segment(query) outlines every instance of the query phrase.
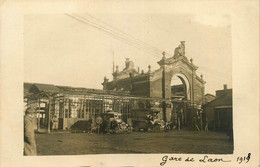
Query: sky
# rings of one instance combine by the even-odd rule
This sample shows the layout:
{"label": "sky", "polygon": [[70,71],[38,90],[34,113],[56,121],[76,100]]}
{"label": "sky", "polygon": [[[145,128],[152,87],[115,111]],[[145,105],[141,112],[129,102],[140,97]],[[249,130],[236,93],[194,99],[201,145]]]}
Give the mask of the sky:
{"label": "sky", "polygon": [[126,34],[145,43],[137,48],[123,42],[115,38],[111,35],[101,30],[81,22],[63,13],[53,14],[34,14],[26,15],[24,21],[24,81],[29,82],[71,86],[102,89],[102,84],[104,76],[112,80],[112,74],[113,54],[115,64],[119,66],[119,70],[123,69],[125,65],[125,59],[129,58],[134,61],[135,66],[147,72],[150,64],[153,71],[159,68],[157,62],[161,59],[162,55],[160,51],[153,48],[155,47],[170,54],[165,57],[173,56],[174,49],[179,45],[180,41],[186,41],[186,56],[188,59],[192,58],[194,64],[198,66],[197,75],[202,75],[206,82],[205,89],[205,93],[215,94],[216,90],[223,89],[223,84],[228,84],[228,88],[232,88],[232,63],[231,40],[231,26],[229,16],[227,12],[212,12],[208,10],[204,12],[141,12],[127,12],[123,13],[109,12],[97,12],[91,10],[87,12],[73,13],[88,21],[98,23],[97,19],[120,30]]}

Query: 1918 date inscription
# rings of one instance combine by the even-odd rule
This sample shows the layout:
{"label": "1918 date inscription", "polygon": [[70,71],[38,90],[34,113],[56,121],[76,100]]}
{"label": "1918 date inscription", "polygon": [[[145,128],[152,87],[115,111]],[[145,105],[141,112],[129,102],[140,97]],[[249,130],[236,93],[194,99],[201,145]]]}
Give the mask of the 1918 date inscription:
{"label": "1918 date inscription", "polygon": [[[172,156],[164,155],[161,160],[160,165],[163,166],[168,162],[182,162],[180,161],[187,162],[195,162],[195,161],[203,163],[211,163],[230,162],[232,161],[224,158],[217,158],[212,156],[205,155],[201,158],[196,160],[196,159],[192,157],[188,157],[184,158],[180,156]],[[247,153],[249,154],[246,156],[241,156],[237,157],[236,161],[240,164],[243,162],[248,163],[251,157],[251,153]]]}

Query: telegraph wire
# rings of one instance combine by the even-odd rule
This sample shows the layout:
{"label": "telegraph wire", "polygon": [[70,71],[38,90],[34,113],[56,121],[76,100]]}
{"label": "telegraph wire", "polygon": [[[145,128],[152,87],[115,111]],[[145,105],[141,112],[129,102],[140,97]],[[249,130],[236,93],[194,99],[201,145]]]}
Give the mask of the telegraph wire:
{"label": "telegraph wire", "polygon": [[218,74],[215,74],[209,71],[199,69],[198,72],[205,73],[209,74],[216,77],[225,79],[229,80],[233,78],[231,77],[229,77]]}
{"label": "telegraph wire", "polygon": [[[228,77],[232,77],[232,75],[225,73],[220,72],[209,68],[202,65],[198,66],[201,68],[207,69],[205,70],[210,71],[221,74],[222,75],[226,75]],[[199,57],[196,57],[196,59],[200,60],[198,61],[203,60]],[[221,64],[218,65],[221,66]]]}
{"label": "telegraph wire", "polygon": [[[73,15],[65,13],[65,15],[66,15],[83,23],[100,30],[114,36],[112,37],[126,44],[138,49],[142,50],[142,51],[160,58],[160,56],[159,56],[162,52],[162,50],[157,48],[130,35],[113,26],[110,25],[88,14],[87,15],[97,20],[110,27],[111,27],[120,32],[121,33],[116,32],[94,22],[86,19],[74,14]],[[216,78],[222,78],[231,79],[231,75],[225,74],[218,71],[213,70],[203,66],[199,66],[202,68],[206,69],[208,71],[201,70],[202,72],[211,73],[211,72],[216,74],[214,75],[210,75]],[[146,48],[144,48],[140,47],[140,43],[147,45],[150,47],[150,49]],[[125,37],[121,34],[124,34],[131,37],[129,40],[129,37]],[[154,53],[157,52],[160,51],[160,54]],[[154,50],[152,51],[151,49],[152,47]],[[142,47],[148,47],[146,46],[142,45],[144,46]],[[169,55],[172,55],[168,53],[166,53]],[[221,75],[221,76],[217,76],[217,75]],[[227,76],[222,76],[224,75],[226,75]],[[133,40],[134,38],[134,42]]]}
{"label": "telegraph wire", "polygon": [[[118,36],[119,36],[125,40],[128,40],[126,41],[134,43],[139,46],[140,44],[148,50],[152,52],[154,52],[159,55],[161,55],[163,51],[164,50],[162,50],[151,45],[134,37],[133,36],[126,33],[100,20],[95,18],[97,20],[98,20],[104,24],[109,26],[110,27],[117,30],[115,31],[115,30],[108,29],[108,28],[98,24],[92,21],[88,20],[87,19],[75,14],[73,14],[74,16],[75,18],[75,16],[87,22],[90,22],[96,26],[98,26],[106,30],[111,32],[112,33],[117,35]],[[166,54],[171,55],[171,54],[165,52]],[[93,18],[94,18],[94,17],[88,14],[90,16]],[[124,34],[128,35],[126,36],[122,35]],[[119,31],[120,32],[115,32],[117,31]],[[149,45],[147,46],[144,45]],[[157,57],[159,57],[158,55]],[[132,38],[134,39],[131,39]]]}
{"label": "telegraph wire", "polygon": [[157,57],[160,57],[158,52],[158,54],[157,54],[154,52],[150,50],[148,52],[147,48],[141,48],[139,43],[134,43],[134,42],[129,40],[124,37],[120,36],[121,35],[116,32],[113,32],[110,30],[104,27],[83,18],[75,15],[71,15],[66,13],[64,14],[83,23],[88,25],[105,32],[111,35],[115,38],[121,41],[122,42],[123,42],[136,48],[153,55]]}
{"label": "telegraph wire", "polygon": [[233,76],[225,73],[224,73],[214,70],[211,69],[203,66],[200,66],[200,68],[203,68],[212,72],[216,73],[220,75],[225,75],[227,77],[231,77]]}
{"label": "telegraph wire", "polygon": [[[144,49],[140,48],[140,47],[135,45],[135,43],[133,43],[133,42],[121,37],[116,33],[115,32],[111,32],[111,31],[99,25],[97,25],[97,24],[90,21],[89,20],[87,21],[80,17],[75,15],[76,16],[70,15],[69,16],[71,17],[88,25],[98,29],[107,33],[111,35],[115,38],[123,42],[136,48],[140,49],[145,52]],[[153,53],[148,53],[151,54],[155,54]],[[90,24],[91,22],[93,24]],[[88,23],[89,21],[90,23]],[[77,18],[78,17],[80,18]]]}
{"label": "telegraph wire", "polygon": [[225,78],[221,76],[216,75],[212,75],[212,73],[208,72],[204,72],[206,71],[202,72],[202,75],[203,73],[205,77],[209,77],[217,79],[220,79],[228,81],[232,80],[232,78]]}
{"label": "telegraph wire", "polygon": [[140,40],[136,38],[132,35],[128,34],[117,28],[113,26],[108,24],[101,20],[97,18],[96,18],[93,16],[87,13],[86,13],[88,16],[98,21],[99,21],[104,24],[122,33],[122,34],[126,34],[124,35],[128,36],[136,41],[140,42],[153,48],[156,50],[157,50],[161,53],[164,51],[152,45]]}
{"label": "telegraph wire", "polygon": [[[137,41],[145,44],[151,47],[156,49],[162,53],[163,51],[160,49],[154,46],[140,40],[131,35],[126,33],[115,27],[106,23],[103,21],[97,18],[96,18],[93,16],[87,13],[86,13],[88,16],[98,21],[99,21],[104,24],[110,27],[111,27],[116,30],[122,33],[123,34],[124,34],[132,38]],[[225,76],[231,77],[231,75],[230,75],[216,71],[203,66],[199,66],[202,68],[206,68],[204,69],[209,70],[213,72],[218,73],[222,75],[227,75]],[[170,55],[169,52],[168,54]]]}

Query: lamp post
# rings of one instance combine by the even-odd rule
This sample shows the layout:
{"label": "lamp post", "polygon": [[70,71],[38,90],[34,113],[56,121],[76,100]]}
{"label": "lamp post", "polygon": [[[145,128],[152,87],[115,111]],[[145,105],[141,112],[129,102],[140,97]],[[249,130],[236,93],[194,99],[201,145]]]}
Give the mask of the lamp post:
{"label": "lamp post", "polygon": [[38,97],[38,112],[36,113],[37,127],[37,132],[39,132],[40,126],[40,94]]}
{"label": "lamp post", "polygon": [[162,98],[164,99],[162,103],[163,113],[163,119],[166,123],[166,103],[165,98],[166,100],[165,84],[165,62],[166,58],[165,56],[165,52],[161,53],[163,54],[163,59],[162,57],[163,65],[162,80]]}
{"label": "lamp post", "polygon": [[[194,70],[192,67],[192,117],[194,117]],[[192,65],[193,63],[193,59],[191,57],[190,61]]]}
{"label": "lamp post", "polygon": [[49,134],[50,132],[50,121],[51,117],[50,119],[51,107],[51,96],[49,96],[49,102],[48,115],[48,127],[47,125],[48,128],[47,130]]}

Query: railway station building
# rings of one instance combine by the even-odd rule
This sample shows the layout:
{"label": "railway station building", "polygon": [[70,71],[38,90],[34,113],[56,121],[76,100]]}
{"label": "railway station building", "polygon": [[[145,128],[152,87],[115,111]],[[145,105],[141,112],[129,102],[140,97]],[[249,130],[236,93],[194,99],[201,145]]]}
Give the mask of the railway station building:
{"label": "railway station building", "polygon": [[[163,102],[161,106],[162,113],[161,114],[162,118],[166,121],[170,121],[172,120],[177,121],[178,117],[182,120],[182,124],[191,125],[193,117],[197,109],[198,109],[202,106],[204,98],[205,82],[202,75],[198,76],[196,72],[198,68],[193,62],[192,57],[189,61],[185,54],[185,41],[181,41],[181,44],[176,48],[173,57],[166,58],[163,52],[162,59],[157,62],[159,64],[160,68],[156,70],[152,71],[150,65],[148,66],[148,70],[145,74],[142,70],[141,74],[134,66],[134,62],[129,59],[126,59],[125,63],[125,67],[121,72],[116,65],[116,69],[113,73],[113,80],[111,81],[104,77],[103,88],[105,90],[121,90],[130,92],[131,95],[139,96],[143,96],[151,98],[156,98],[163,99]],[[181,84],[175,85],[173,81],[179,79]]]}
{"label": "railway station building", "polygon": [[[138,108],[148,108],[160,110],[159,118],[165,121],[181,122],[181,126],[191,127],[193,123],[193,118],[197,110],[202,106],[204,99],[205,82],[202,76],[198,76],[196,72],[198,68],[193,62],[192,57],[189,61],[185,54],[185,42],[181,41],[180,45],[176,48],[172,57],[166,58],[165,53],[162,53],[162,58],[157,62],[161,68],[152,71],[149,64],[147,72],[136,70],[133,61],[126,59],[124,69],[120,71],[117,66],[113,73],[113,79],[111,82],[104,76],[103,89],[78,88],[67,86],[62,86],[38,83],[24,83],[24,102],[26,107],[30,106],[34,107],[37,111],[38,124],[37,128],[46,127],[50,132],[50,120],[56,115],[59,120],[58,128],[62,130],[69,129],[79,121],[94,119],[102,113],[112,110],[121,113],[123,121],[128,122],[131,120],[131,110]],[[180,80],[177,84],[173,80]]]}

